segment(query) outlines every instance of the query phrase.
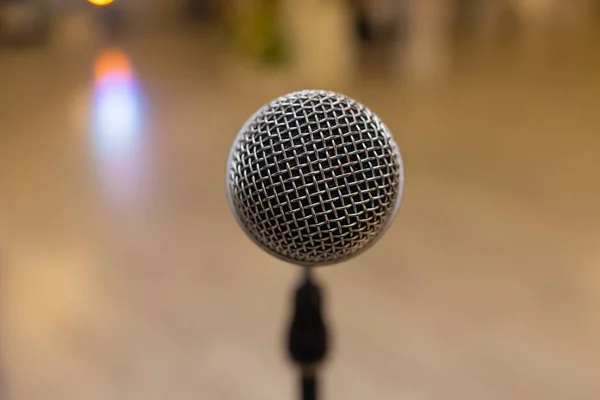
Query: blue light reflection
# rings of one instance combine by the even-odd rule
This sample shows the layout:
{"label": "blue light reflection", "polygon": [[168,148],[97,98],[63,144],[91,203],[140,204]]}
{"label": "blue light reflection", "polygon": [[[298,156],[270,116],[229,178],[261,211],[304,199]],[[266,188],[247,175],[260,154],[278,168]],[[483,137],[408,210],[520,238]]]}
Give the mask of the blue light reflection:
{"label": "blue light reflection", "polygon": [[95,149],[102,157],[117,158],[131,154],[140,144],[143,127],[143,110],[140,92],[128,60],[124,54],[115,51],[100,56],[96,66],[96,76],[94,88],[93,109],[93,122],[94,144]]}
{"label": "blue light reflection", "polygon": [[144,177],[147,173],[147,151],[144,134],[144,116],[141,93],[128,57],[118,49],[103,52],[96,61],[92,113],[92,148],[100,180],[103,197],[117,210],[125,212],[129,215],[140,206],[140,202],[143,201],[146,182]]}

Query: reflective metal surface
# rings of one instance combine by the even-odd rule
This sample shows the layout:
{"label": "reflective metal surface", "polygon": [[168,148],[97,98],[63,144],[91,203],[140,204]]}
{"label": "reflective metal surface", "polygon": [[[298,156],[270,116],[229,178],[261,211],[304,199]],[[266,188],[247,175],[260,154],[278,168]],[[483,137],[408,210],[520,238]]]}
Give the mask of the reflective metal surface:
{"label": "reflective metal surface", "polygon": [[261,109],[244,125],[233,145],[227,168],[227,187],[232,209],[244,230],[260,245],[274,255],[290,262],[305,265],[325,265],[341,261],[364,250],[376,241],[393,219],[401,200],[403,172],[400,152],[389,130],[369,109],[349,98],[333,92],[307,90],[286,95],[273,101]]}

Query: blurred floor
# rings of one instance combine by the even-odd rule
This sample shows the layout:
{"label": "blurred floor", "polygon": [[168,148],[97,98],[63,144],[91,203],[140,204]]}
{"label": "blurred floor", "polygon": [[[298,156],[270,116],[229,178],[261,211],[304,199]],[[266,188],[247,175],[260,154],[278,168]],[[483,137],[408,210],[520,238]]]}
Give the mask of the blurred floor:
{"label": "blurred floor", "polygon": [[[229,147],[240,126],[260,105],[282,93],[303,87],[273,72],[233,69],[216,44],[188,34],[159,32],[127,41],[123,47],[132,61],[134,78],[121,70],[126,91],[116,112],[124,125],[105,130],[101,125],[102,83],[93,75],[97,44],[76,51],[57,44],[44,50],[0,50],[0,210],[2,337],[3,399],[147,399],[294,399],[294,376],[283,355],[283,330],[297,270],[267,256],[246,239],[229,213],[224,190],[224,165]],[[328,287],[328,311],[335,334],[335,353],[325,377],[327,399],[433,399],[594,400],[600,398],[600,277],[599,150],[600,53],[588,35],[538,51],[463,51],[449,80],[424,89],[368,78],[338,89],[365,102],[385,120],[400,143],[406,163],[405,199],[396,223],[379,244],[357,260],[322,270],[321,277]]]}

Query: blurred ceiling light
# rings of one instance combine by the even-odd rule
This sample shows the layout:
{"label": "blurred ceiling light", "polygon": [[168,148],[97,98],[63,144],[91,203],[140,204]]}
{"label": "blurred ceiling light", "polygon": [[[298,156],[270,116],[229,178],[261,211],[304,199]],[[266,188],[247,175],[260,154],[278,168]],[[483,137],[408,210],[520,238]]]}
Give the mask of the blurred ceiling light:
{"label": "blurred ceiling light", "polygon": [[87,0],[92,4],[98,6],[105,6],[110,4],[114,2],[114,0]]}
{"label": "blurred ceiling light", "polygon": [[133,78],[132,65],[127,55],[122,51],[118,49],[109,49],[100,54],[95,63],[94,74],[95,82],[97,85],[109,80],[118,80],[126,82],[130,82]]}
{"label": "blurred ceiling light", "polygon": [[139,145],[140,137],[140,126],[142,122],[141,101],[131,63],[126,54],[119,50],[114,49],[103,52],[96,61],[94,75],[94,118],[93,122],[95,134],[95,144],[96,150],[109,157],[119,157],[130,153]]}

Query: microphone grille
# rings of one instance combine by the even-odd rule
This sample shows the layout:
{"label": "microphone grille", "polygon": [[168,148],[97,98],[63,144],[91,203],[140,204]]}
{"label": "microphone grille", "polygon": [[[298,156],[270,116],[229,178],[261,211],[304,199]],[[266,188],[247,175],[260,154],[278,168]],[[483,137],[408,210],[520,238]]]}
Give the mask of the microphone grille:
{"label": "microphone grille", "polygon": [[288,262],[307,266],[333,264],[357,254],[375,242],[392,221],[401,200],[403,180],[403,166],[399,150],[389,130],[376,115],[364,106],[350,98],[333,92],[305,90],[280,97],[263,107],[249,119],[239,133],[232,147],[227,166],[227,188],[231,208],[241,226],[256,243],[270,253]]}

